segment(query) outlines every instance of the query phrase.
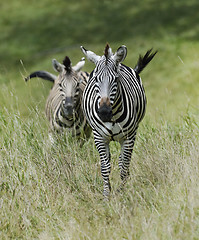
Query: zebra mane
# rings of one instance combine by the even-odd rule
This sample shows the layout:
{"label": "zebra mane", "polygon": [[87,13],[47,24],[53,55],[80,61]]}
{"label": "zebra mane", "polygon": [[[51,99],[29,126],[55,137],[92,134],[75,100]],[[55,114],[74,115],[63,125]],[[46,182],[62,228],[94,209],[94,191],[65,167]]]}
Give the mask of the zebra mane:
{"label": "zebra mane", "polygon": [[108,43],[107,42],[105,49],[104,54],[106,58],[106,60],[109,56],[109,51],[108,51],[110,47]]}
{"label": "zebra mane", "polygon": [[68,56],[66,56],[63,61],[63,65],[65,66],[66,71],[70,73],[71,71],[71,62]]}
{"label": "zebra mane", "polygon": [[106,59],[106,62],[105,62],[107,65],[107,61],[110,56],[110,47],[108,43],[107,43],[105,48],[104,55]]}

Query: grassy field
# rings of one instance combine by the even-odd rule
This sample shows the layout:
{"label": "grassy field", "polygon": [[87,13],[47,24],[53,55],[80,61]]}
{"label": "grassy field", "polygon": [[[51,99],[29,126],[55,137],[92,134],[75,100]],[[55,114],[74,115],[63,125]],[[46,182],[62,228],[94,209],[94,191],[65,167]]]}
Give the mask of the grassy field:
{"label": "grassy field", "polygon": [[[0,2],[0,101],[0,239],[92,239],[141,239],[145,240],[174,239],[199,239],[199,100],[199,40],[198,12],[199,2],[195,0],[170,0],[163,2],[156,0],[97,1],[85,0],[79,2],[36,0],[13,0],[13,2]],[[115,191],[120,184],[118,164],[119,148],[117,143],[111,142],[112,164],[111,181],[113,190],[110,202],[104,202],[102,196],[103,185],[100,170],[99,157],[92,138],[82,148],[69,136],[63,139],[58,135],[54,146],[50,145],[48,138],[48,123],[44,114],[45,102],[52,84],[38,79],[25,83],[22,77],[36,70],[47,70],[53,72],[51,65],[52,58],[62,61],[65,55],[69,56],[74,64],[83,56],[79,48],[80,44],[102,56],[106,42],[109,42],[114,51],[124,43],[128,49],[128,54],[124,64],[134,67],[139,56],[152,47],[158,50],[158,54],[141,75],[146,91],[148,102],[146,117],[140,126],[130,169],[131,175],[124,192],[117,195]],[[94,66],[87,61],[84,70],[91,71]]]}

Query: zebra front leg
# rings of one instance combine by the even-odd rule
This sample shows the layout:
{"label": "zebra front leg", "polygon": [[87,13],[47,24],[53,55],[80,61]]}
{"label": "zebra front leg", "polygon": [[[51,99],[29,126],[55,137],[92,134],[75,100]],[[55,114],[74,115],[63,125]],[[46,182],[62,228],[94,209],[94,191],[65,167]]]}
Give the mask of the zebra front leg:
{"label": "zebra front leg", "polygon": [[135,140],[136,133],[131,139],[127,139],[122,143],[121,144],[121,153],[119,158],[119,162],[120,174],[121,180],[122,182],[118,190],[118,192],[121,191],[126,183],[129,176],[129,169],[132,153]]}
{"label": "zebra front leg", "polygon": [[109,142],[105,141],[104,139],[99,136],[94,135],[95,144],[100,155],[101,165],[101,173],[103,180],[104,189],[103,190],[103,194],[106,201],[108,199],[110,195],[111,187],[109,179],[110,172],[111,170],[110,159],[110,155]]}

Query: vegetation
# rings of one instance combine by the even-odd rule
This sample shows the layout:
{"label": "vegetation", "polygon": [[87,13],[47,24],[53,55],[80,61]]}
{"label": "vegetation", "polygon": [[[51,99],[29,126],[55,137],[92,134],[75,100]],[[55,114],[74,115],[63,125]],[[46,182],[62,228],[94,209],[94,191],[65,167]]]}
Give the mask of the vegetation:
{"label": "vegetation", "polygon": [[[42,0],[38,1],[13,0],[12,2],[0,2],[0,57],[0,211],[0,239],[139,239],[199,239],[199,183],[198,179],[199,165],[199,93],[199,71],[198,15],[197,11],[199,2],[195,0],[170,0],[163,2],[156,0],[148,0],[98,1],[84,0],[77,2],[71,2],[59,0],[53,1]],[[131,163],[131,175],[124,192],[116,194],[116,190],[120,182],[118,168],[119,147],[117,143],[111,142],[112,164],[111,181],[113,189],[112,196],[109,202],[104,202],[102,198],[102,182],[99,157],[92,138],[81,148],[70,136],[63,138],[58,135],[53,146],[48,141],[48,123],[44,114],[45,101],[52,84],[36,78],[25,84],[23,77],[36,70],[45,70],[52,71],[51,58],[57,58],[60,62],[67,54],[74,64],[83,56],[79,48],[81,44],[101,55],[107,41],[115,51],[122,43],[128,47],[128,54],[124,64],[134,67],[139,56],[152,47],[158,50],[158,54],[141,75],[144,83],[148,101],[146,117],[140,126]],[[85,70],[89,71],[93,70],[93,65],[87,61]]]}

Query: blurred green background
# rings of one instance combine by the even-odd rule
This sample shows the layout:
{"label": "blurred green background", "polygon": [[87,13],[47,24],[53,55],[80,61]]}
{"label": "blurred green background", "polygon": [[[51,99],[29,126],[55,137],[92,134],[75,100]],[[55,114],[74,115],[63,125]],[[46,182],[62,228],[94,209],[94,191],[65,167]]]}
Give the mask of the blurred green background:
{"label": "blurred green background", "polygon": [[[51,65],[52,58],[62,61],[65,55],[70,57],[74,65],[83,56],[78,46],[82,45],[102,56],[107,41],[115,52],[122,43],[128,47],[128,55],[123,64],[134,67],[138,58],[139,54],[143,54],[152,47],[159,52],[141,75],[145,87],[148,100],[147,116],[152,120],[157,120],[161,114],[167,119],[174,120],[187,111],[198,113],[199,96],[198,92],[199,86],[199,23],[199,17],[198,13],[199,5],[198,0],[170,0],[166,1],[152,0],[124,0],[120,1],[102,0],[86,0],[76,1],[58,0],[54,1],[44,0],[31,0],[27,1],[23,0],[0,1],[0,107],[13,108],[19,111],[22,117],[32,117],[31,109],[38,109],[44,111],[45,101],[52,84],[38,79],[34,79],[26,84],[21,77],[37,70],[47,70],[53,72]],[[95,67],[92,63],[86,61],[85,70],[90,71]]]}

